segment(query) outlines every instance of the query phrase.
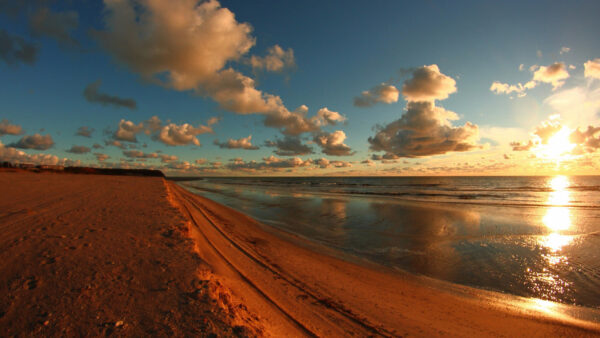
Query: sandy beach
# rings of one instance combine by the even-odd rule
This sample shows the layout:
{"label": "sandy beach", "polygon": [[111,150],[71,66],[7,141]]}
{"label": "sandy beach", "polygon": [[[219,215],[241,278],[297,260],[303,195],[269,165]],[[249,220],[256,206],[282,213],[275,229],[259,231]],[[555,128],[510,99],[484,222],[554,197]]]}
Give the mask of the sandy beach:
{"label": "sandy beach", "polygon": [[7,335],[96,335],[112,333],[129,336],[152,335],[291,336],[590,336],[600,334],[600,327],[595,323],[566,316],[560,310],[569,307],[532,301],[391,272],[370,263],[356,264],[327,255],[327,250],[288,234],[279,233],[232,209],[191,193],[174,183],[162,178],[3,172],[0,176],[0,229],[2,236],[0,243],[0,331]]}

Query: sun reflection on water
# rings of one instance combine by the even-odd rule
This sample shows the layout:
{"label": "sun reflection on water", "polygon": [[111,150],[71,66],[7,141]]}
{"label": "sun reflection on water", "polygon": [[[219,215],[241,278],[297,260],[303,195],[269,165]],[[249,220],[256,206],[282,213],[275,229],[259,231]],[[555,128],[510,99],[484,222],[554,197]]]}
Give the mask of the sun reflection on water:
{"label": "sun reflection on water", "polygon": [[[558,295],[564,294],[571,285],[566,280],[562,280],[560,275],[556,272],[569,264],[568,257],[562,252],[565,247],[571,244],[573,240],[573,236],[566,232],[572,227],[570,204],[570,193],[568,189],[570,185],[569,179],[564,176],[555,176],[548,183],[548,187],[552,189],[548,195],[546,212],[541,221],[550,233],[543,236],[538,237],[537,243],[542,248],[541,256],[545,262],[544,267],[536,269],[528,269],[528,278],[537,294],[542,298],[556,300]],[[544,308],[550,307],[552,303],[540,300],[537,306]]]}

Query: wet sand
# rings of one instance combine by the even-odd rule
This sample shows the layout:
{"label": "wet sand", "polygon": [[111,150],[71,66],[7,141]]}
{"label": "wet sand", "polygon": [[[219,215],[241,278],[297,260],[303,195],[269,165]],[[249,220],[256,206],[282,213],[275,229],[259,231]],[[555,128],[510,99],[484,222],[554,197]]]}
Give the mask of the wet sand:
{"label": "wet sand", "polygon": [[113,333],[126,336],[157,335],[280,336],[401,336],[433,336],[442,335],[465,336],[580,336],[600,334],[597,324],[559,315],[547,304],[542,308],[527,307],[512,298],[489,292],[429,281],[408,275],[388,272],[366,263],[360,265],[334,258],[308,244],[295,244],[273,233],[243,214],[188,192],[174,183],[158,178],[87,175],[4,173],[0,177],[0,329],[3,335],[96,335]]}

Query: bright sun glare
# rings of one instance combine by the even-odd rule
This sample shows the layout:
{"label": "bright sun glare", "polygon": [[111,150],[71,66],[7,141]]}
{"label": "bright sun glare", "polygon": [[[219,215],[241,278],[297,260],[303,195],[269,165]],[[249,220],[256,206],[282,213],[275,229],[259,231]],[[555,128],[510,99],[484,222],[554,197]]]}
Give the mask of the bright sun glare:
{"label": "bright sun glare", "polygon": [[568,127],[564,126],[550,138],[546,144],[541,144],[534,149],[535,153],[539,157],[559,162],[566,159],[570,158],[570,153],[576,145],[570,142],[570,137],[571,131]]}

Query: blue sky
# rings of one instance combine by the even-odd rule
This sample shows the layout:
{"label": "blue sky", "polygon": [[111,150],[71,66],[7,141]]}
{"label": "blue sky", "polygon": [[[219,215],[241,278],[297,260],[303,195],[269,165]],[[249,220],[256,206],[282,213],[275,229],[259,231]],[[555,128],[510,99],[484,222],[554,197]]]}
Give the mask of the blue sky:
{"label": "blue sky", "polygon": [[[228,1],[206,3],[191,1],[112,1],[77,2],[25,1],[13,9],[10,1],[0,1],[0,34],[13,42],[12,48],[0,44],[0,118],[6,126],[22,127],[18,132],[0,132],[0,160],[122,167],[153,167],[179,174],[341,175],[498,174],[594,173],[599,164],[594,144],[599,135],[591,131],[558,154],[542,156],[552,135],[541,135],[541,127],[568,128],[570,133],[598,124],[600,80],[594,72],[600,53],[598,36],[600,4],[595,1],[557,2],[427,1],[410,3],[401,1],[352,2]],[[273,153],[279,148],[265,146],[266,141],[284,140],[285,127],[292,120],[269,126],[264,121],[270,116],[279,121],[290,114],[315,124],[287,137],[313,149],[311,154],[288,152],[286,156]],[[275,108],[228,106],[224,101],[236,105],[240,99],[225,96],[242,83],[248,88],[281,98]],[[240,31],[222,38],[233,43],[228,47],[216,44],[221,33],[216,29],[182,35],[195,23],[223,11],[234,14],[226,23],[210,23],[213,28],[222,24]],[[355,106],[354,98],[382,83],[397,93],[365,107]],[[83,89],[100,80],[96,93],[135,101],[136,108],[84,98]],[[294,55],[283,60],[283,66],[269,70],[265,57],[274,46]],[[108,19],[133,8],[148,21],[141,19],[119,27]],[[150,130],[146,121],[156,115],[164,129],[172,122],[179,135],[161,139],[161,129]],[[13,57],[19,41],[38,50],[34,63]],[[135,134],[136,143],[116,135],[121,119],[140,127]],[[508,92],[489,89],[494,82],[516,86],[531,81],[531,88]],[[21,138],[35,134],[50,135],[53,145],[37,146]],[[402,89],[408,83],[421,86],[418,90],[440,89],[429,96],[412,96]],[[164,26],[179,16],[177,8],[186,8],[182,31]],[[409,104],[429,101],[412,112],[421,123],[403,121]],[[323,107],[336,114],[333,120],[311,118]],[[230,68],[240,82],[225,88],[225,70]],[[74,135],[82,125],[95,129],[90,138]],[[254,149],[239,148],[239,140],[251,135]],[[188,82],[182,85],[168,76],[182,70]],[[142,60],[160,48],[170,60],[150,57],[144,65]],[[77,154],[66,151],[73,146],[89,147],[90,151]],[[136,27],[145,34],[128,36],[124,27]],[[532,141],[528,149],[516,152],[516,141],[525,145]],[[159,154],[176,156],[178,160],[160,161]],[[128,149],[106,145],[116,139]],[[219,67],[206,66],[213,59],[223,61]],[[294,110],[303,105],[309,107],[305,115]],[[211,127],[207,129],[178,129],[187,122],[192,128]],[[95,153],[110,156],[99,162]],[[212,117],[219,117],[219,123],[207,124]],[[187,133],[187,139],[172,139]]]}

